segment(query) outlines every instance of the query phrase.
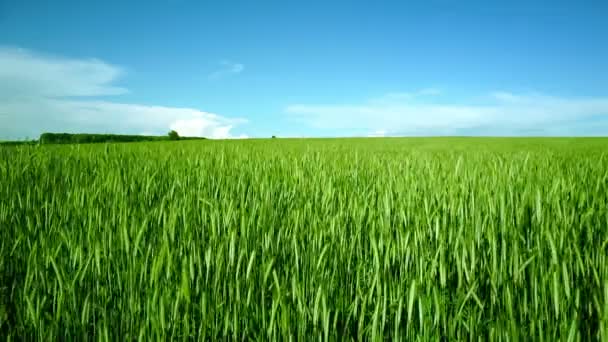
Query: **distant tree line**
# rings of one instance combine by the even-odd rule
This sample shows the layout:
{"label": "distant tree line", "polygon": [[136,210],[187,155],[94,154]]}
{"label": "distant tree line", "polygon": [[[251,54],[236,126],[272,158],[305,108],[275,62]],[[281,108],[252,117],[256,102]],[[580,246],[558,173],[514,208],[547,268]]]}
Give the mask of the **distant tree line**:
{"label": "distant tree line", "polygon": [[60,133],[44,133],[40,135],[39,142],[41,144],[73,144],[96,143],[128,142],[164,141],[171,140],[183,140],[204,139],[206,138],[194,137],[180,137],[176,131],[170,131],[167,135],[163,136],[130,135],[104,134],[82,134]]}
{"label": "distant tree line", "polygon": [[168,140],[168,137],[152,136],[126,135],[102,134],[80,134],[58,133],[42,133],[38,141],[42,144],[73,144],[92,143],[115,142],[126,142],[149,141]]}
{"label": "distant tree line", "polygon": [[36,140],[22,140],[20,141],[0,141],[0,146],[10,146],[29,145],[34,145],[38,144],[38,141]]}
{"label": "distant tree line", "polygon": [[99,143],[112,143],[135,142],[141,142],[179,140],[194,140],[207,139],[203,137],[181,137],[176,131],[172,130],[167,135],[161,136],[139,135],[100,134],[91,134],[79,133],[75,134],[71,133],[45,133],[41,134],[38,140],[32,139],[32,140],[8,141],[0,141],[0,146],[36,145],[39,144],[76,144]]}

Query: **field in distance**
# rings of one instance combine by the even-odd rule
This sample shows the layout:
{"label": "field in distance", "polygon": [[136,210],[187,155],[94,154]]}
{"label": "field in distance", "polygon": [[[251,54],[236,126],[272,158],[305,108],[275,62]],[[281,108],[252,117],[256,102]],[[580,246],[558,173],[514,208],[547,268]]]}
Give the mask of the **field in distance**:
{"label": "field in distance", "polygon": [[103,339],[107,340],[196,339],[326,340],[399,339],[406,340],[517,339],[548,340],[608,340],[608,138],[376,138],[372,139],[276,139],[233,141],[190,141],[84,145],[0,146],[0,335],[15,338],[54,340]]}

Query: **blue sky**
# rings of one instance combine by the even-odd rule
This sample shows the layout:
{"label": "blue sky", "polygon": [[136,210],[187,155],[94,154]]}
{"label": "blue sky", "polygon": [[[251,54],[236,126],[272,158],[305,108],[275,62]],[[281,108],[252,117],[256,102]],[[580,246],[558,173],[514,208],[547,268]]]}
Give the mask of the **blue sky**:
{"label": "blue sky", "polygon": [[43,131],[97,132],[163,134],[174,128],[184,135],[201,135],[216,138],[290,136],[476,135],[608,135],[608,19],[608,1],[204,1],[182,0],[134,1],[61,1],[0,0],[0,139],[35,137]]}

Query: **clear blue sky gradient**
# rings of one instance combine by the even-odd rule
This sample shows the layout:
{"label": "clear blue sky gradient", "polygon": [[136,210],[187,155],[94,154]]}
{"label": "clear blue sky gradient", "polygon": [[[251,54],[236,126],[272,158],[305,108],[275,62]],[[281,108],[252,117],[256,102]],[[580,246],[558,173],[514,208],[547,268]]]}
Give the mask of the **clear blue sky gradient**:
{"label": "clear blue sky gradient", "polygon": [[[71,58],[96,58],[125,69],[126,73],[115,84],[129,88],[129,93],[110,97],[125,102],[194,108],[230,117],[246,118],[249,122],[237,127],[237,132],[252,136],[285,135],[347,135],[353,133],[333,127],[321,130],[294,120],[284,109],[295,104],[326,105],[355,105],[396,92],[413,92],[427,88],[440,89],[442,94],[432,101],[439,103],[461,104],[493,91],[505,91],[522,94],[541,93],[560,98],[608,97],[608,1],[260,1],[203,1],[181,0],[137,1],[62,1],[0,0],[0,45],[23,48]],[[219,78],[209,77],[223,60],[244,64],[242,73]],[[593,120],[605,121],[603,112]]]}

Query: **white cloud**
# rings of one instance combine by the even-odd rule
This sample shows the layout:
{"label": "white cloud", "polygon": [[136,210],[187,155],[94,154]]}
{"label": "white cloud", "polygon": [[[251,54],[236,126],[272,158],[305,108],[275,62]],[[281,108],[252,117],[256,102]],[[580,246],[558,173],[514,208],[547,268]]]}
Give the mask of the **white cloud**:
{"label": "white cloud", "polygon": [[485,103],[455,104],[431,103],[418,101],[416,96],[409,93],[400,95],[388,94],[378,99],[373,99],[361,104],[325,105],[291,105],[286,108],[286,112],[296,119],[318,129],[365,132],[382,132],[388,135],[599,135],[608,134],[608,98],[564,98],[535,94],[514,94],[507,92],[496,92],[487,97]]}
{"label": "white cloud", "polygon": [[174,129],[184,136],[202,136],[212,138],[232,138],[232,129],[247,120],[241,119],[231,119],[192,108],[181,108],[106,101],[86,97],[122,94],[128,90],[113,85],[122,72],[120,68],[95,59],[79,60],[37,54],[23,49],[7,48],[0,48],[0,139],[34,138],[44,131],[59,132],[96,132],[138,134],[145,132],[152,134],[166,134],[170,129]]}
{"label": "white cloud", "polygon": [[366,135],[369,137],[385,137],[387,133],[386,130],[378,130]]}
{"label": "white cloud", "polygon": [[0,47],[0,93],[2,98],[10,96],[11,98],[20,97],[43,96],[86,96],[115,95],[127,92],[125,88],[113,86],[112,83],[123,74],[123,69],[113,66],[96,59],[72,59],[40,54],[36,54],[24,49]]}
{"label": "white cloud", "polygon": [[209,79],[216,79],[232,75],[238,74],[244,71],[245,67],[243,64],[239,63],[232,62],[230,61],[224,60],[220,62],[219,69],[215,71],[209,75]]}
{"label": "white cloud", "polygon": [[170,125],[171,129],[177,131],[182,136],[194,136],[192,137],[202,136],[214,139],[230,139],[234,138],[238,139],[247,138],[247,135],[232,136],[230,132],[234,124],[244,122],[244,120],[227,120],[210,113],[199,112],[187,119],[181,119],[177,120]]}

